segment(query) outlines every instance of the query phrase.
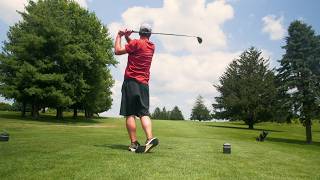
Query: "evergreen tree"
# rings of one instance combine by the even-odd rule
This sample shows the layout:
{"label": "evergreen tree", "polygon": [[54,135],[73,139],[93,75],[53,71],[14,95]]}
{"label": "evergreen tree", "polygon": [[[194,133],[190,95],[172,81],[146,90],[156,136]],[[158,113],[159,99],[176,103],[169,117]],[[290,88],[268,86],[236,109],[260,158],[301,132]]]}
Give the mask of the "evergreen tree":
{"label": "evergreen tree", "polygon": [[238,59],[236,59],[228,66],[226,71],[220,78],[220,85],[215,85],[221,96],[215,98],[216,102],[213,106],[215,113],[215,117],[224,118],[232,120],[244,120],[249,127],[249,129],[253,129],[254,124],[260,121],[269,119],[273,116],[271,111],[275,100],[276,92],[274,77],[274,72],[268,69],[268,60],[260,56],[262,52],[252,47],[243,52]]}
{"label": "evergreen tree", "polygon": [[102,24],[95,15],[82,8],[76,3],[70,0],[40,0],[36,2],[30,1],[26,7],[26,11],[21,13],[23,20],[10,27],[8,35],[8,40],[5,44],[2,55],[0,57],[0,66],[1,80],[0,93],[7,98],[12,98],[16,101],[22,103],[24,107],[28,104],[32,105],[32,115],[36,118],[39,114],[38,112],[41,107],[52,107],[57,108],[57,117],[62,118],[63,109],[71,106],[76,109],[81,108],[88,110],[88,116],[100,112],[110,109],[112,101],[110,88],[114,84],[108,66],[116,63],[113,57],[112,48],[112,41],[108,35],[107,29]]}
{"label": "evergreen tree", "polygon": [[184,118],[182,114],[182,113],[176,105],[171,111],[167,111],[165,107],[163,107],[161,111],[159,107],[156,107],[153,113],[152,112],[152,117],[153,119],[170,120],[184,120]]}
{"label": "evergreen tree", "polygon": [[291,109],[298,115],[300,120],[306,128],[306,143],[312,143],[312,130],[311,132],[312,119],[318,115],[320,102],[319,103],[320,96],[320,40],[319,36],[316,36],[312,27],[300,21],[293,21],[288,28],[288,37],[286,37],[286,44],[283,48],[285,53],[280,61],[281,66],[278,70],[278,77],[281,81],[282,86],[279,88],[290,98],[286,98],[286,103],[290,105]]}
{"label": "evergreen tree", "polygon": [[281,77],[277,74],[275,82],[277,90],[276,100],[272,111],[274,112],[273,115],[274,118],[273,118],[276,122],[281,123],[285,122],[287,123],[291,123],[291,121],[295,116],[292,108],[290,102],[291,95],[287,93],[285,89],[282,84]]}
{"label": "evergreen tree", "polygon": [[168,118],[168,113],[165,107],[163,107],[161,112],[160,115],[159,119],[163,120],[167,120]]}
{"label": "evergreen tree", "polygon": [[204,104],[203,97],[199,95],[196,100],[194,107],[193,106],[192,111],[190,119],[193,120],[197,120],[202,121],[209,120],[211,119],[210,112],[206,106]]}
{"label": "evergreen tree", "polygon": [[160,119],[161,113],[161,111],[159,107],[156,107],[153,113],[152,114],[152,118],[155,119]]}
{"label": "evergreen tree", "polygon": [[[53,14],[48,13],[49,10],[44,1],[41,1],[37,4],[31,0],[29,4],[26,8],[26,12],[20,13],[24,19],[11,27],[8,34],[8,42],[5,42],[3,57],[1,64],[1,73],[3,76],[3,83],[1,87],[1,93],[8,98],[13,98],[24,103],[28,102],[32,105],[32,109],[31,113],[33,117],[37,118],[39,115],[38,111],[43,104],[57,105],[58,104],[67,105],[71,104],[71,99],[67,96],[65,92],[68,92],[68,85],[64,81],[65,74],[59,72],[57,65],[59,64],[61,54],[60,53],[60,46],[65,43],[68,35],[62,26],[57,25],[58,20],[54,21],[54,17],[58,17],[58,13]],[[65,24],[64,18],[60,18],[60,24]],[[48,1],[48,3],[53,3],[53,1]]]}
{"label": "evergreen tree", "polygon": [[184,120],[184,118],[182,114],[182,113],[178,107],[179,106],[176,106],[173,108],[174,109],[170,111],[170,115],[169,119],[172,120]]}

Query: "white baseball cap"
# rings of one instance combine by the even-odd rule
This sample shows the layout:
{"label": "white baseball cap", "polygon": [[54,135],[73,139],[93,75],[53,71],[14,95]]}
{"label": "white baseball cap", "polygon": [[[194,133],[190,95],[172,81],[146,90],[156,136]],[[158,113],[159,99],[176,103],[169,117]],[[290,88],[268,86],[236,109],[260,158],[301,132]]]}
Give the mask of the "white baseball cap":
{"label": "white baseball cap", "polygon": [[151,25],[147,23],[143,23],[140,25],[140,29],[139,32],[144,33],[151,33],[152,31]]}

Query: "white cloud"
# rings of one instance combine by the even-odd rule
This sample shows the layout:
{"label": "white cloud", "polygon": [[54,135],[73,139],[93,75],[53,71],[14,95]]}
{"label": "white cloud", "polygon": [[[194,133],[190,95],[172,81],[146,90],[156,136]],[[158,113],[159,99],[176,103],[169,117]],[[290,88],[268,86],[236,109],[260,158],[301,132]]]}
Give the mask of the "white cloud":
{"label": "white cloud", "polygon": [[130,8],[122,14],[122,22],[114,22],[108,25],[112,35],[114,35],[120,27],[127,27],[135,29],[138,29],[139,25],[144,22],[148,22],[153,25],[153,32],[161,32],[182,34],[195,35],[203,38],[203,43],[200,47],[195,39],[193,40],[183,37],[162,36],[156,35],[154,36],[159,39],[164,46],[165,50],[172,52],[183,50],[187,50],[191,52],[198,52],[209,51],[226,48],[227,44],[227,38],[221,27],[225,21],[232,19],[234,14],[232,6],[228,4],[223,0],[218,0],[210,2],[206,4],[206,0],[186,0],[182,1],[176,0],[164,0],[163,7],[159,8],[135,7]]}
{"label": "white cloud", "polygon": [[11,104],[13,103],[13,100],[11,99],[7,99],[3,97],[0,95],[0,102]]}
{"label": "white cloud", "polygon": [[78,4],[82,7],[87,8],[88,6],[88,2],[92,2],[92,0],[76,0],[74,1],[78,2]]}
{"label": "white cloud", "polygon": [[283,22],[284,17],[282,16],[278,18],[274,15],[268,15],[262,18],[263,23],[263,27],[262,32],[267,33],[268,33],[271,40],[279,40],[283,38],[284,38],[286,31],[284,27]]}
{"label": "white cloud", "polygon": [[[164,0],[163,7],[159,8],[137,7],[128,8],[122,15],[122,21],[113,22],[108,25],[110,34],[114,36],[119,29],[128,28],[138,29],[141,22],[148,22],[153,25],[153,32],[161,32],[196,35],[203,37],[203,43],[199,45],[195,38],[191,39],[180,37],[160,36],[154,35],[151,40],[155,40],[157,48],[163,47],[163,49],[157,49],[153,59],[151,69],[150,92],[150,111],[152,112],[155,107],[161,107],[165,106],[169,111],[177,104],[184,114],[185,118],[189,118],[192,106],[197,96],[202,95],[208,108],[211,109],[211,104],[217,94],[216,90],[212,85],[218,83],[219,78],[224,71],[226,67],[240,52],[227,52],[227,36],[223,31],[222,26],[228,20],[232,19],[234,14],[232,6],[227,3],[223,0],[217,0],[206,3],[206,0]],[[126,66],[127,56],[120,56],[118,59],[120,63],[113,73],[118,75],[112,77],[121,77],[121,82],[124,70]],[[114,103],[112,110],[108,112],[108,115],[118,115],[121,99],[117,94],[113,95]],[[119,86],[117,90],[120,94],[121,90]],[[137,35],[132,36],[137,38]]]}
{"label": "white cloud", "polygon": [[[1,20],[10,25],[16,22],[21,18],[17,11],[24,11],[25,4],[26,6],[28,2],[28,0],[1,0],[0,3],[0,20]],[[93,0],[74,0],[77,2],[83,7],[87,8],[87,2],[91,2]]]}
{"label": "white cloud", "polygon": [[270,51],[266,49],[263,49],[261,50],[262,52],[261,56],[266,59],[273,59],[271,58],[273,55],[274,54]]}
{"label": "white cloud", "polygon": [[[205,98],[207,107],[211,110],[211,105],[214,99],[218,94],[216,90],[213,86],[213,84],[217,84],[219,78],[225,70],[226,66],[241,53],[239,52],[230,53],[228,52],[217,52],[219,51],[202,54],[203,55],[195,54],[182,56],[174,55],[170,53],[156,53],[154,56],[151,68],[150,93],[150,111],[152,112],[155,107],[161,107],[166,106],[168,110],[173,108],[176,104],[181,109],[185,117],[189,119],[191,108],[197,96],[201,95]],[[112,110],[104,114],[107,116],[116,116],[119,112],[121,97],[121,87],[123,75],[126,66],[127,56],[117,56],[119,63],[117,67],[113,72],[113,77],[117,78],[115,85],[112,89],[113,94],[112,97],[114,101],[113,102]]]}
{"label": "white cloud", "polygon": [[[150,90],[151,94],[155,94],[162,100],[157,106],[166,106],[171,108],[176,105],[181,108],[186,118],[190,118],[191,109],[197,96],[202,95],[206,102],[207,107],[211,110],[211,105],[214,100],[214,97],[219,95],[213,85],[218,83],[219,78],[225,70],[227,66],[233,59],[239,55],[239,53],[217,52],[212,52],[200,55],[194,54],[183,56],[178,56],[167,53],[160,53],[155,55],[151,69],[151,77]],[[151,107],[151,111],[156,107]]]}
{"label": "white cloud", "polygon": [[178,56],[167,53],[160,53],[155,55],[151,69],[151,73],[152,83],[155,83],[161,85],[154,90],[157,93],[165,92],[180,93],[178,92],[191,93],[212,94],[216,89],[212,87],[212,83],[216,83],[219,77],[224,71],[226,67],[239,53],[215,52],[211,52],[201,55],[197,54],[193,54],[184,56]]}

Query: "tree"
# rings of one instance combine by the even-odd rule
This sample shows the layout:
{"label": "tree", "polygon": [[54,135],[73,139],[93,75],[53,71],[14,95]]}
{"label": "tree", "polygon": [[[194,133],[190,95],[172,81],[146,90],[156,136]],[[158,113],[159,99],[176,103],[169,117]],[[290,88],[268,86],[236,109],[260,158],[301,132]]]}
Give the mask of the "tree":
{"label": "tree", "polygon": [[253,129],[255,123],[271,118],[272,114],[271,110],[275,100],[276,90],[274,79],[274,72],[268,69],[268,60],[260,56],[262,52],[253,47],[243,52],[238,59],[235,59],[227,68],[226,72],[219,78],[220,85],[215,85],[215,86],[220,94],[221,95],[215,98],[216,102],[213,106],[215,113],[215,117],[226,118],[232,120],[238,120],[242,119],[249,127],[249,129]]}
{"label": "tree", "polygon": [[182,114],[182,113],[178,107],[179,106],[176,106],[173,108],[174,109],[170,111],[170,115],[169,119],[172,120],[184,120],[184,118]]}
{"label": "tree", "polygon": [[163,120],[167,120],[169,116],[168,117],[168,113],[165,107],[163,107],[161,112],[160,115],[159,119]]}
{"label": "tree", "polygon": [[306,128],[306,143],[312,143],[312,133],[311,128],[312,124],[312,120],[319,113],[320,101],[319,103],[320,95],[320,40],[319,36],[316,36],[312,27],[300,21],[293,21],[288,28],[288,37],[286,37],[286,44],[283,48],[285,53],[280,61],[281,65],[278,71],[278,77],[281,81],[282,86],[281,87],[282,91],[287,95],[286,103],[290,105],[291,108]]}
{"label": "tree", "polygon": [[110,88],[114,84],[108,66],[116,64],[112,51],[112,41],[108,34],[107,30],[94,14],[85,9],[81,8],[78,4],[70,0],[40,0],[36,2],[30,1],[26,7],[25,12],[19,12],[22,16],[22,20],[10,28],[8,35],[8,40],[5,44],[0,57],[0,73],[1,77],[0,92],[5,98],[12,98],[16,101],[22,103],[24,107],[28,104],[32,104],[32,109],[31,113],[35,118],[39,116],[38,110],[42,107],[52,107],[57,109],[57,118],[63,118],[63,109],[70,107],[74,108],[76,113],[77,108],[81,108],[86,109],[87,118],[94,113],[101,112],[110,109],[112,101]]}
{"label": "tree", "polygon": [[167,111],[165,107],[163,107],[161,111],[159,107],[156,107],[153,113],[152,112],[152,117],[153,119],[170,120],[184,120],[184,118],[182,114],[182,113],[176,105],[171,111]]}
{"label": "tree", "polygon": [[193,106],[192,111],[190,119],[193,120],[197,120],[202,121],[209,120],[211,119],[210,112],[206,106],[204,104],[203,97],[199,95],[196,100],[194,107]]}
{"label": "tree", "polygon": [[159,107],[156,107],[154,111],[155,112],[153,112],[151,117],[154,119],[160,119],[161,113],[161,111]]}
{"label": "tree", "polygon": [[285,122],[287,123],[291,123],[292,119],[296,116],[295,115],[291,106],[290,102],[291,96],[286,91],[283,87],[281,78],[278,73],[275,79],[275,82],[277,90],[276,99],[275,103],[273,107],[273,118],[276,122],[281,123]]}
{"label": "tree", "polygon": [[0,111],[11,111],[12,110],[12,106],[10,104],[2,102],[0,102]]}
{"label": "tree", "polygon": [[[28,105],[22,106],[24,105],[20,102],[14,101],[12,105],[11,104],[12,110],[13,111],[20,111],[25,113],[26,112],[30,112],[31,110],[31,109],[30,105]],[[23,109],[24,107],[24,111]]]}

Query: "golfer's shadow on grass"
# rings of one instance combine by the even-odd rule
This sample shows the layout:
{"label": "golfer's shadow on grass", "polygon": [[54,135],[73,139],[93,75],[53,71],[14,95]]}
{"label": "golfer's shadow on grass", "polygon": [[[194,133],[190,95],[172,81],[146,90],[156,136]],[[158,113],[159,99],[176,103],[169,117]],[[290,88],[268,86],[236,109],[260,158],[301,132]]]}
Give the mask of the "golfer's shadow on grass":
{"label": "golfer's shadow on grass", "polygon": [[[103,145],[93,145],[96,147],[107,148],[117,150],[121,150],[128,151],[128,145],[118,144],[105,144]],[[151,154],[154,152],[149,152],[147,153]]]}
{"label": "golfer's shadow on grass", "polygon": [[101,145],[93,145],[96,147],[107,148],[111,149],[124,150],[128,150],[128,146],[127,145],[119,144],[105,144]]}

